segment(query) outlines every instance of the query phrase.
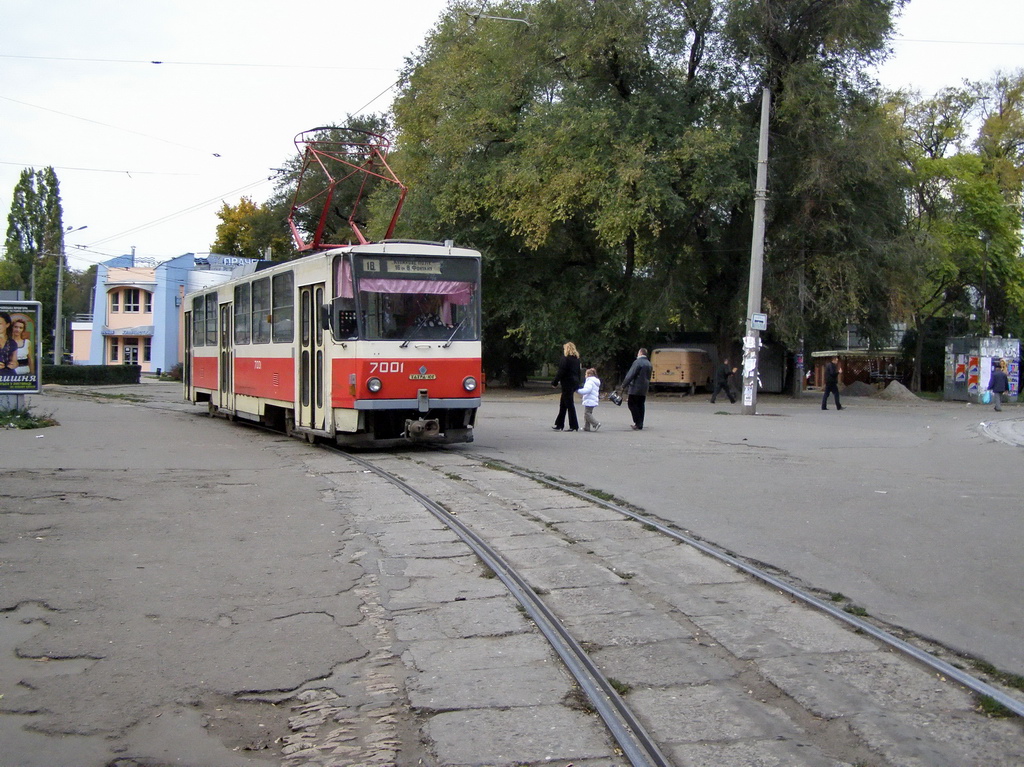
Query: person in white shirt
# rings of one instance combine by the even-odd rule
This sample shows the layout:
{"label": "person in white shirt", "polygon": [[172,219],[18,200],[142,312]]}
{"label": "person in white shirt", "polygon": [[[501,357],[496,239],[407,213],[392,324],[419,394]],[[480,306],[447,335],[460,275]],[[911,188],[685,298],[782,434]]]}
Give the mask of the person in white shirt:
{"label": "person in white shirt", "polygon": [[600,393],[601,383],[594,368],[590,368],[586,370],[584,385],[578,391],[582,396],[582,403],[584,407],[584,431],[597,431],[601,425],[594,416],[594,409],[598,406]]}

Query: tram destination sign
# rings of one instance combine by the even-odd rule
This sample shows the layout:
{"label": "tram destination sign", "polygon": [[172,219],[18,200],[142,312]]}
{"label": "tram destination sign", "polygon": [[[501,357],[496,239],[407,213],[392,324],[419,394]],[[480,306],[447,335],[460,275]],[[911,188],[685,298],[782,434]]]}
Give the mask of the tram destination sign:
{"label": "tram destination sign", "polygon": [[473,281],[477,281],[477,262],[463,258],[408,258],[389,256],[365,256],[354,259],[355,273],[360,277],[376,277],[381,278]]}
{"label": "tram destination sign", "polygon": [[413,259],[367,258],[362,261],[363,272],[369,274],[383,274],[407,276],[412,275],[440,275],[442,270],[441,262],[437,260],[432,261]]}

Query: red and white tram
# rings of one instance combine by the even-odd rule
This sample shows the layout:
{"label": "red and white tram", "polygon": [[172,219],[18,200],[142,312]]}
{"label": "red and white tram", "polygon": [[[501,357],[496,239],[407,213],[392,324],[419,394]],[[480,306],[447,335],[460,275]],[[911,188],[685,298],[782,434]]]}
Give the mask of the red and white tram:
{"label": "red and white tram", "polygon": [[185,398],[209,404],[210,412],[254,421],[351,446],[387,446],[410,442],[472,442],[476,411],[480,405],[481,353],[480,253],[446,244],[388,240],[332,248],[288,262],[241,267],[226,283],[185,296]]}

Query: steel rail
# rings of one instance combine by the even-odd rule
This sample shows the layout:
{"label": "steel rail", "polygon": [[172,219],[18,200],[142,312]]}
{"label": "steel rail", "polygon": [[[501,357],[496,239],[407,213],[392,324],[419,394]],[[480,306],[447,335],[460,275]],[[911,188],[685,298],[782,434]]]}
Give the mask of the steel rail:
{"label": "steel rail", "polygon": [[416,500],[460,537],[466,544],[499,578],[528,613],[583,690],[633,767],[671,767],[672,763],[663,755],[651,736],[582,647],[513,567],[471,529],[434,501],[407,483],[359,456],[327,446],[332,450],[388,481]]}
{"label": "steel rail", "polygon": [[539,473],[518,467],[501,460],[477,454],[466,454],[480,461],[498,466],[505,470],[582,498],[657,529],[661,533],[687,544],[716,559],[732,566],[808,605],[817,609],[871,636],[980,695],[987,696],[1020,717],[1024,717],[1024,701],[1017,699],[929,653],[870,623],[865,621],[715,547],[664,525],[656,521],[587,492],[552,479]]}

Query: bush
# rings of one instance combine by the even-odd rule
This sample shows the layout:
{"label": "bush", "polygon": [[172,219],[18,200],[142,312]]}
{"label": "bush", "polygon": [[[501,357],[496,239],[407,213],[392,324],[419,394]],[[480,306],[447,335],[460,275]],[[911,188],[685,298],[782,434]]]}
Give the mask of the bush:
{"label": "bush", "polygon": [[162,373],[160,380],[165,381],[183,381],[183,363],[177,363],[169,370]]}
{"label": "bush", "polygon": [[135,384],[140,383],[141,371],[140,365],[42,365],[42,380],[44,384],[48,383],[70,385],[102,385]]}

